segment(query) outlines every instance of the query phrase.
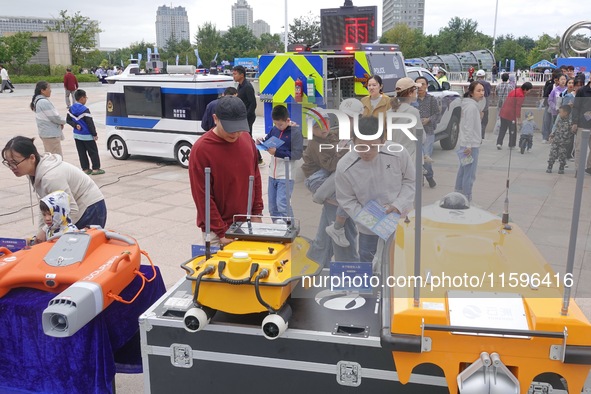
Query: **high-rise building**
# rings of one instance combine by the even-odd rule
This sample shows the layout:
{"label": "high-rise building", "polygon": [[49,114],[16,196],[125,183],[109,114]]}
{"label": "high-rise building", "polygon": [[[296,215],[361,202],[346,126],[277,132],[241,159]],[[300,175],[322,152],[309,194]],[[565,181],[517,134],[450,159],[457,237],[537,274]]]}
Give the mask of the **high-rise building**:
{"label": "high-rise building", "polygon": [[246,0],[237,0],[237,2],[232,5],[232,27],[241,26],[246,26],[252,30],[253,26],[253,10],[248,4]]}
{"label": "high-rise building", "polygon": [[157,11],[156,28],[156,45],[160,48],[165,48],[167,43],[171,38],[178,42],[184,40],[190,41],[190,35],[188,18],[187,13],[185,8],[181,6],[173,7],[164,6],[159,6]]}
{"label": "high-rise building", "polygon": [[425,0],[383,0],[382,17],[382,34],[396,26],[398,24],[405,24],[413,29],[419,29],[423,33],[424,28]]}
{"label": "high-rise building", "polygon": [[[28,32],[46,32],[48,28],[54,28],[59,19],[43,17],[19,16],[0,16],[0,37],[5,33]],[[96,34],[95,39],[96,48],[100,47],[100,43],[99,34]],[[98,24],[100,22],[92,20],[89,22],[95,22]]]}
{"label": "high-rise building", "polygon": [[265,33],[270,34],[270,25],[264,21],[262,20],[255,20],[253,24],[252,31],[255,36],[255,37],[260,38],[261,35]]}

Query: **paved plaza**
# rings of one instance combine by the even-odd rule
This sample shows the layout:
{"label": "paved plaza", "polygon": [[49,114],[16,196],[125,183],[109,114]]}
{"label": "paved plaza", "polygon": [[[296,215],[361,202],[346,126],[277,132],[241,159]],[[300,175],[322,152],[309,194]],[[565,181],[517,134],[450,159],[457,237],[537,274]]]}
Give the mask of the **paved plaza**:
{"label": "paved plaza", "polygon": [[[107,228],[134,237],[160,268],[165,283],[169,288],[185,274],[179,265],[191,257],[191,244],[202,243],[201,236],[195,224],[196,212],[189,185],[188,172],[171,160],[133,156],[124,162],[113,159],[106,149],[105,126],[105,113],[106,85],[89,85],[82,87],[87,91],[89,107],[97,127],[102,165],[107,174],[92,177],[105,196],[108,210]],[[556,272],[564,273],[566,267],[575,183],[573,162],[563,175],[545,173],[550,145],[541,145],[541,135],[536,133],[532,152],[522,155],[516,150],[512,153],[510,179],[510,216],[528,235]],[[16,178],[9,169],[2,167],[0,171],[0,198],[2,202],[0,210],[0,237],[27,237],[34,234],[29,198],[32,192],[34,216],[37,220],[37,201],[25,178]],[[489,131],[480,151],[478,171],[473,194],[474,204],[494,213],[502,213],[509,155],[509,149],[496,150],[495,136]],[[574,268],[575,285],[572,294],[591,318],[591,203],[590,176],[586,175]],[[0,146],[4,147],[7,140],[16,135],[37,136],[34,114],[29,108],[33,90],[32,86],[18,86],[13,94],[0,94]],[[453,151],[443,151],[437,142],[433,153],[436,188],[423,187],[423,205],[431,204],[453,189],[459,160]],[[303,235],[313,238],[315,233],[321,207],[312,202],[310,194],[304,188],[300,171],[296,184],[293,202],[295,215],[301,220]],[[140,393],[143,389],[142,375],[127,375],[117,374],[117,391],[121,393]],[[66,125],[64,131],[66,138],[63,142],[64,160],[79,165],[71,128]],[[63,86],[54,83],[51,100],[61,114],[66,115]],[[255,136],[263,134],[263,120],[260,116],[255,123]],[[266,199],[266,168],[262,172]],[[490,131],[494,122],[494,112],[491,112]],[[41,141],[37,140],[37,147],[43,152]]]}

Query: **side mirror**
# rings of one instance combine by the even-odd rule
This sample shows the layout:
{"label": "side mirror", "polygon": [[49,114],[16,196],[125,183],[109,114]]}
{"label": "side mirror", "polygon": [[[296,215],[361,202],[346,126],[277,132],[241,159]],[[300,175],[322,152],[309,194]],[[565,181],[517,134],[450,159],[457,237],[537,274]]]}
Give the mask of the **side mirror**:
{"label": "side mirror", "polygon": [[436,89],[435,86],[431,85],[429,85],[427,89],[428,92],[432,92],[437,90]]}
{"label": "side mirror", "polygon": [[445,90],[450,90],[451,88],[451,86],[449,82],[445,81],[443,81],[442,84],[442,89]]}

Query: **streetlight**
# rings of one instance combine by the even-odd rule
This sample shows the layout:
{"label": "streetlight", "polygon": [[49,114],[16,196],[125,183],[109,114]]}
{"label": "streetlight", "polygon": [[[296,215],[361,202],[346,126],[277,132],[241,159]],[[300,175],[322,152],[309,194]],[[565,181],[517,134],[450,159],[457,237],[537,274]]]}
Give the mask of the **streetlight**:
{"label": "streetlight", "polygon": [[288,28],[289,30],[288,23],[288,13],[287,0],[284,0],[285,17],[284,26],[284,52],[287,53],[288,47]]}
{"label": "streetlight", "polygon": [[494,56],[496,41],[496,28],[497,24],[498,6],[499,0],[496,0],[495,16],[494,20],[493,39],[493,44],[492,48],[493,56]]}

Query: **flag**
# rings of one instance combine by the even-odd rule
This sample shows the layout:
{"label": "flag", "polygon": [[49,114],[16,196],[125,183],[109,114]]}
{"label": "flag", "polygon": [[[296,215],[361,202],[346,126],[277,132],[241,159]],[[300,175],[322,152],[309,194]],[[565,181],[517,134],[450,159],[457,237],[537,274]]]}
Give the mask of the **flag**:
{"label": "flag", "polygon": [[194,51],[197,59],[197,63],[196,65],[198,68],[201,64],[202,67],[203,64],[199,56],[198,50],[197,47]]}
{"label": "flag", "polygon": [[138,55],[138,64],[141,63],[142,58],[142,54],[140,52]]}
{"label": "flag", "polygon": [[179,59],[179,54],[177,54],[176,57],[176,64],[178,67]]}
{"label": "flag", "polygon": [[216,61],[218,54],[217,52],[213,60],[214,61]]}
{"label": "flag", "polygon": [[122,58],[120,61],[121,67],[124,67],[124,64]]}
{"label": "flag", "polygon": [[158,54],[158,50],[157,47],[154,47],[154,54]]}
{"label": "flag", "polygon": [[147,48],[147,59],[145,60],[150,61],[151,59],[151,48]]}

